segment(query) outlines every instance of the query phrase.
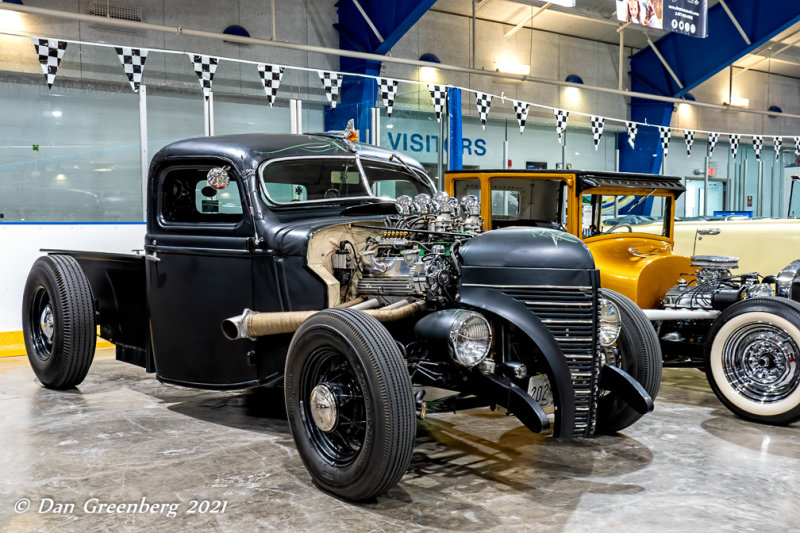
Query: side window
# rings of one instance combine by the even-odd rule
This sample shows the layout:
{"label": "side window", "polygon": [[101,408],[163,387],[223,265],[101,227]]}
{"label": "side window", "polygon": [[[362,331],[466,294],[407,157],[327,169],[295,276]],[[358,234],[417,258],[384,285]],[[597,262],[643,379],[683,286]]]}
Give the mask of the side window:
{"label": "side window", "polygon": [[519,218],[520,196],[519,191],[507,190],[491,190],[492,200],[492,218],[500,217],[509,218]]}
{"label": "side window", "polygon": [[160,199],[162,221],[169,223],[236,223],[242,220],[243,209],[237,182],[232,178],[228,186],[222,189],[214,189],[207,184],[207,174],[210,167],[180,167],[168,170],[161,182]]}
{"label": "side window", "polygon": [[478,179],[454,180],[454,197],[460,200],[463,196],[470,195],[474,195],[480,200],[481,195],[480,192],[480,182]]}

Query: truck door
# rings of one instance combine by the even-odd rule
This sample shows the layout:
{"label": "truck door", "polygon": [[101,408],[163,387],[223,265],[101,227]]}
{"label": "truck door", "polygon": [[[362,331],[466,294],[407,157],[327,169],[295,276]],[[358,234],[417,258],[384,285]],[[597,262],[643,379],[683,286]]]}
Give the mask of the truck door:
{"label": "truck door", "polygon": [[[225,163],[221,161],[216,164],[184,164],[164,167],[150,187],[156,198],[150,201],[146,242],[150,329],[158,378],[164,381],[208,388],[231,388],[249,385],[256,379],[256,369],[248,360],[251,341],[229,341],[222,334],[220,324],[223,319],[241,313],[245,307],[252,308],[253,291],[252,260],[248,239],[253,233],[252,222],[246,207],[244,183],[233,169],[227,171],[230,181],[226,187],[217,189],[208,185],[207,176],[209,169],[223,167]],[[216,182],[217,188],[225,183]]]}

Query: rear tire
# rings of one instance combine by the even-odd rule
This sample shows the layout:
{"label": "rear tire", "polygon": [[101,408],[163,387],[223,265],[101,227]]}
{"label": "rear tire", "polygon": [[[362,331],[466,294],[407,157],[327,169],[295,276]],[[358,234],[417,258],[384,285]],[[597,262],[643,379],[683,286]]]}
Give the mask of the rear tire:
{"label": "rear tire", "polygon": [[[600,296],[609,300],[619,309],[621,321],[620,333],[616,343],[618,360],[611,363],[625,371],[641,384],[654,401],[660,389],[662,371],[662,355],[658,338],[652,325],[639,307],[626,297],[616,292],[606,289],[599,289]],[[631,425],[643,416],[622,400],[611,395],[605,395],[598,401],[597,434],[613,434]]]}
{"label": "rear tire", "polygon": [[410,464],[416,431],[415,407],[411,383],[405,363],[393,338],[377,320],[360,311],[348,309],[329,309],[315,314],[303,323],[293,337],[288,352],[285,371],[285,396],[287,417],[299,453],[314,482],[324,490],[346,499],[356,501],[372,498],[385,492],[398,483]]}
{"label": "rear tire", "polygon": [[51,255],[38,258],[32,267],[25,285],[22,310],[23,334],[29,361],[36,376],[45,387],[56,389],[68,389],[80,384],[87,375],[95,351],[96,331],[92,290],[84,273],[74,258],[64,255]]}
{"label": "rear tire", "polygon": [[760,298],[742,301],[732,305],[719,316],[710,329],[705,352],[706,375],[712,389],[722,403],[735,414],[747,420],[778,425],[790,424],[800,418],[800,317],[800,304],[781,298]]}

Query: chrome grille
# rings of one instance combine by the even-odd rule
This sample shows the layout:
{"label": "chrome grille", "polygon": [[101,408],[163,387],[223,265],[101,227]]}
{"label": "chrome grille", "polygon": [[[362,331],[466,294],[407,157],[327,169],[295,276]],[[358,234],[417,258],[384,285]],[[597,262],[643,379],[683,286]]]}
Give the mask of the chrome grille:
{"label": "chrome grille", "polygon": [[596,356],[596,319],[597,314],[596,291],[592,286],[510,286],[501,286],[495,285],[491,287],[501,291],[526,305],[550,330],[562,349],[571,372],[575,396],[575,417],[574,434],[588,436],[594,434],[596,419],[596,402],[599,371],[599,360]]}

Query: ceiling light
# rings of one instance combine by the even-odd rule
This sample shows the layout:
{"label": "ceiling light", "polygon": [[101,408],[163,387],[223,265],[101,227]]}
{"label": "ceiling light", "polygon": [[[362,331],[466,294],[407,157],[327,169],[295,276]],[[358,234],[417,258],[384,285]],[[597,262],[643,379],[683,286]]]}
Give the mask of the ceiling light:
{"label": "ceiling light", "polygon": [[576,0],[549,0],[549,3],[554,4],[565,7],[575,7],[576,3]]}
{"label": "ceiling light", "polygon": [[500,72],[510,74],[522,75],[526,76],[530,74],[530,65],[521,64],[506,60],[498,60],[495,64],[495,69]]}
{"label": "ceiling light", "polygon": [[749,107],[749,100],[750,99],[734,95],[730,100],[727,96],[723,101],[724,105],[729,105],[735,107]]}
{"label": "ceiling light", "polygon": [[62,112],[59,110],[56,110],[52,111],[52,116],[56,118],[58,118],[62,116]]}

